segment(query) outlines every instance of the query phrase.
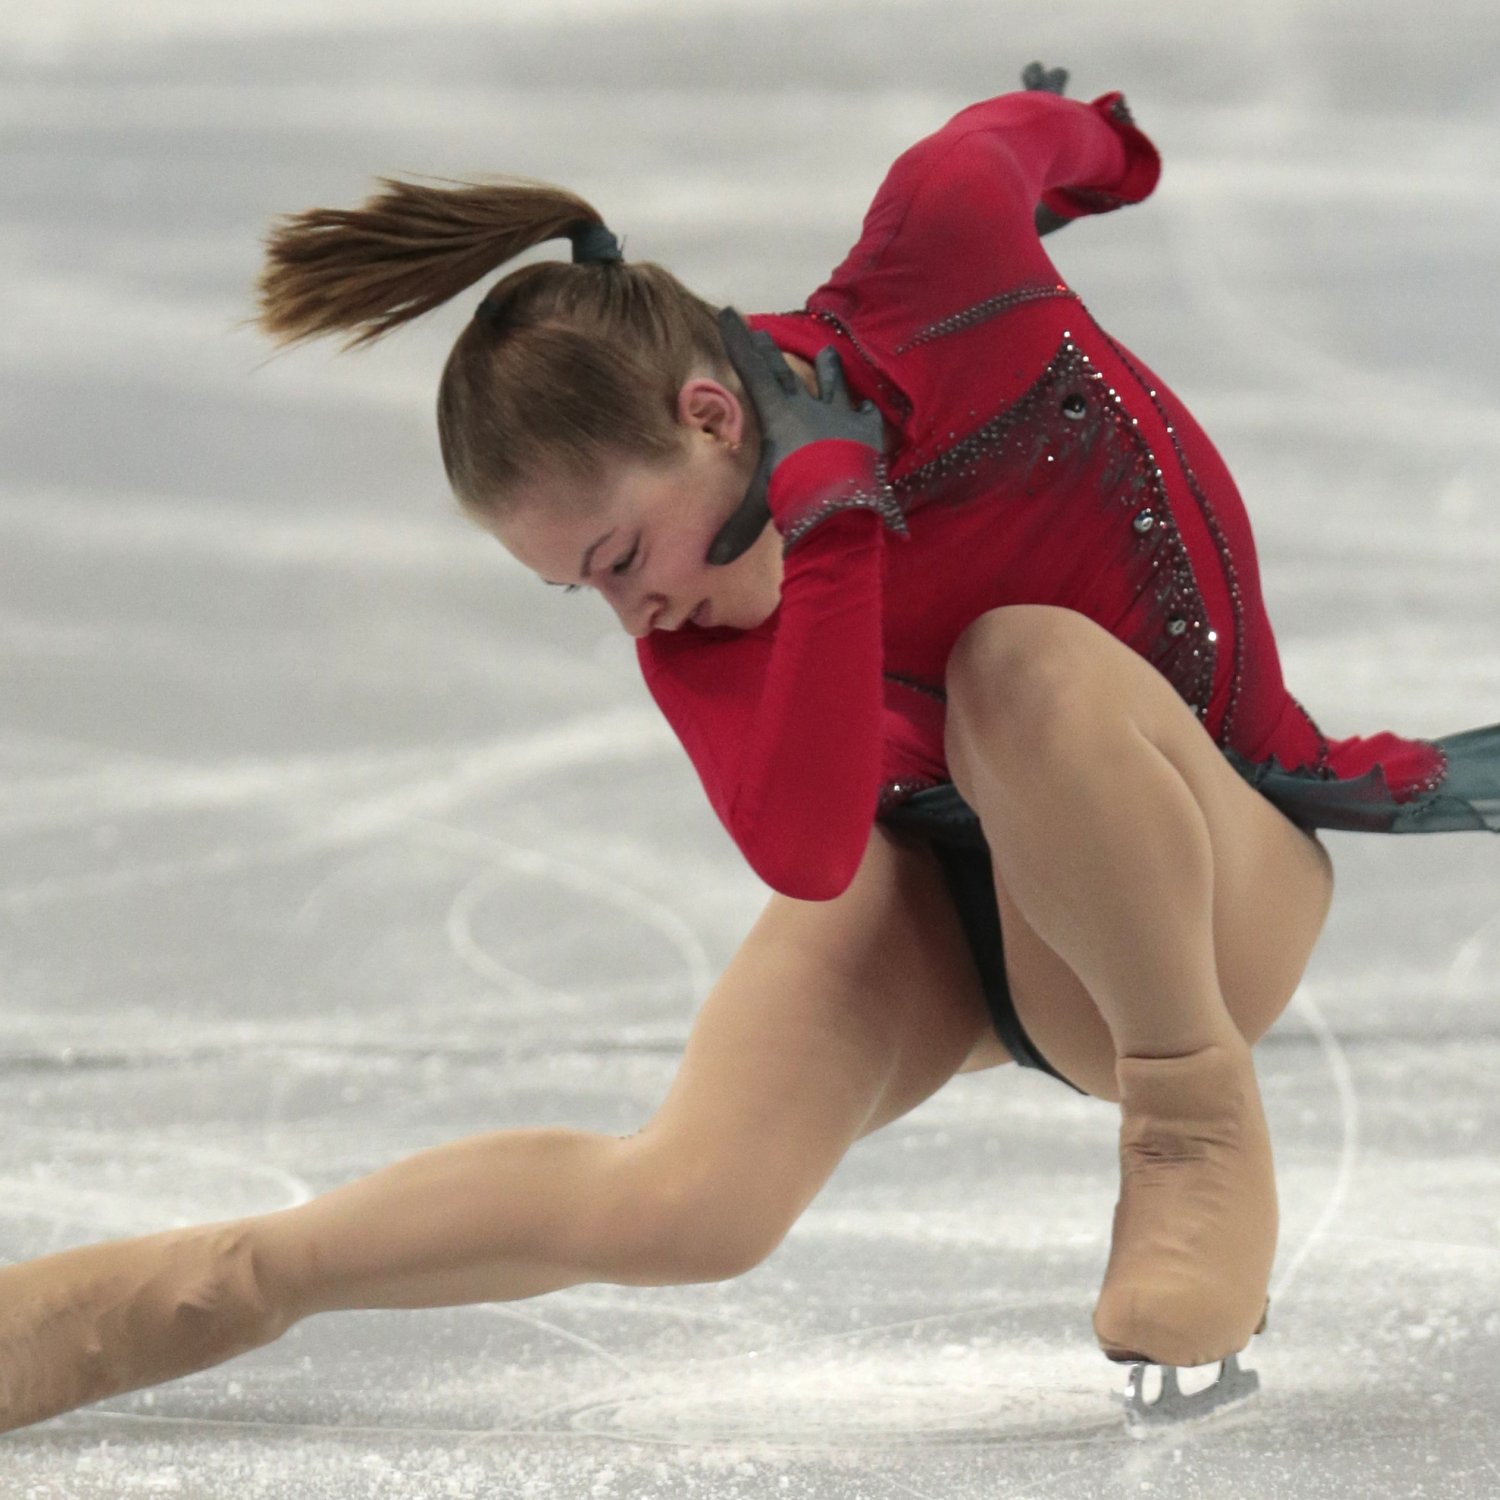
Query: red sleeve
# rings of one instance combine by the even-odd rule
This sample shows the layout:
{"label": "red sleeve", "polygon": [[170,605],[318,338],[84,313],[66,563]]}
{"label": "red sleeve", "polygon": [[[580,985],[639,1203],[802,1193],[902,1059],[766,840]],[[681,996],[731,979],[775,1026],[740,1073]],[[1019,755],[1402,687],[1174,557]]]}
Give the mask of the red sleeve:
{"label": "red sleeve", "polygon": [[862,319],[862,328],[877,341],[895,348],[912,329],[1023,284],[1057,283],[1058,277],[1035,231],[1034,212],[1039,201],[1066,218],[1102,212],[1148,197],[1159,179],[1161,162],[1151,142],[1133,123],[1120,93],[1107,94],[1089,105],[1038,91],[1003,95],[965,109],[940,130],[912,147],[894,163],[868,213],[858,245],[813,300],[847,319]]}
{"label": "red sleeve", "polygon": [[884,523],[872,510],[852,509],[828,517],[787,553],[780,608],[767,624],[752,632],[654,632],[638,642],[638,655],[647,685],[693,761],[714,809],[756,873],[775,890],[800,899],[828,900],[847,888],[865,851],[876,810],[881,765],[882,683],[881,603]]}

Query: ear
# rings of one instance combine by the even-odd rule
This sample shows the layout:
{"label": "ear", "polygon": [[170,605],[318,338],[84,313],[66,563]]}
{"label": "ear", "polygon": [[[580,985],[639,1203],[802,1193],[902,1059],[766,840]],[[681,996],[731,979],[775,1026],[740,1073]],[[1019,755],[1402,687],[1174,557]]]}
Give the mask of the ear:
{"label": "ear", "polygon": [[677,405],[677,420],[681,426],[701,431],[731,446],[740,445],[745,435],[745,413],[740,400],[724,385],[708,377],[692,377],[679,390]]}

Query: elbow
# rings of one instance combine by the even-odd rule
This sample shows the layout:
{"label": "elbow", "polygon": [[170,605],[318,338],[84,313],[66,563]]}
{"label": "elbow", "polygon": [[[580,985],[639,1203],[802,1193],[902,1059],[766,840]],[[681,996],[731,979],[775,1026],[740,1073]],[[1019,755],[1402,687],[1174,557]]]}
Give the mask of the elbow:
{"label": "elbow", "polygon": [[818,840],[798,847],[774,850],[744,850],[755,874],[777,893],[799,900],[820,902],[833,900],[842,895],[852,884],[864,851],[858,843],[844,850]]}

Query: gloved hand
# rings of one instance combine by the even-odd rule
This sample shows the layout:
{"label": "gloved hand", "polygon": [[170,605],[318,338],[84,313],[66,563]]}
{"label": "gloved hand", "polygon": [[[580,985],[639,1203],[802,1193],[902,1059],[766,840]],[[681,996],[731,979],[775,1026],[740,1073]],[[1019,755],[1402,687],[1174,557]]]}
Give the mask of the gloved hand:
{"label": "gloved hand", "polygon": [[[1022,74],[1022,88],[1028,91],[1048,92],[1060,97],[1064,96],[1069,76],[1067,69],[1060,68],[1048,69],[1037,60],[1024,67]],[[1039,236],[1045,236],[1067,225],[1071,220],[1055,213],[1043,204],[1037,204],[1034,214],[1035,227]]]}
{"label": "gloved hand", "polygon": [[[739,375],[759,421],[761,439],[759,459],[744,499],[715,537],[707,555],[708,563],[719,566],[733,561],[752,546],[772,518],[772,478],[786,459],[816,444],[833,442],[848,450],[828,456],[855,481],[872,473],[885,448],[882,416],[870,401],[854,407],[836,350],[824,348],[814,359],[819,394],[810,394],[767,333],[751,331],[733,308],[724,308],[717,319],[727,356]],[[828,497],[815,493],[797,496],[797,517],[777,516],[783,533]]]}
{"label": "gloved hand", "polygon": [[1063,68],[1047,69],[1040,61],[1034,61],[1024,68],[1022,74],[1022,86],[1024,90],[1048,92],[1060,96],[1064,95],[1069,77],[1068,71]]}

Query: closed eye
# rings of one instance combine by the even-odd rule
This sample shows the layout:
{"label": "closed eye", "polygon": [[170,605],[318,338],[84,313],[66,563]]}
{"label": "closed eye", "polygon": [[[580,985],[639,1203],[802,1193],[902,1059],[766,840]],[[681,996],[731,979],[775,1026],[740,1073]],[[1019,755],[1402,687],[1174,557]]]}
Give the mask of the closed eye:
{"label": "closed eye", "polygon": [[[640,548],[640,539],[638,535],[628,552],[610,566],[609,571],[613,576],[625,576],[637,559]],[[548,586],[562,589],[569,594],[581,591],[586,585],[577,583],[565,583],[546,579],[542,579]]]}

